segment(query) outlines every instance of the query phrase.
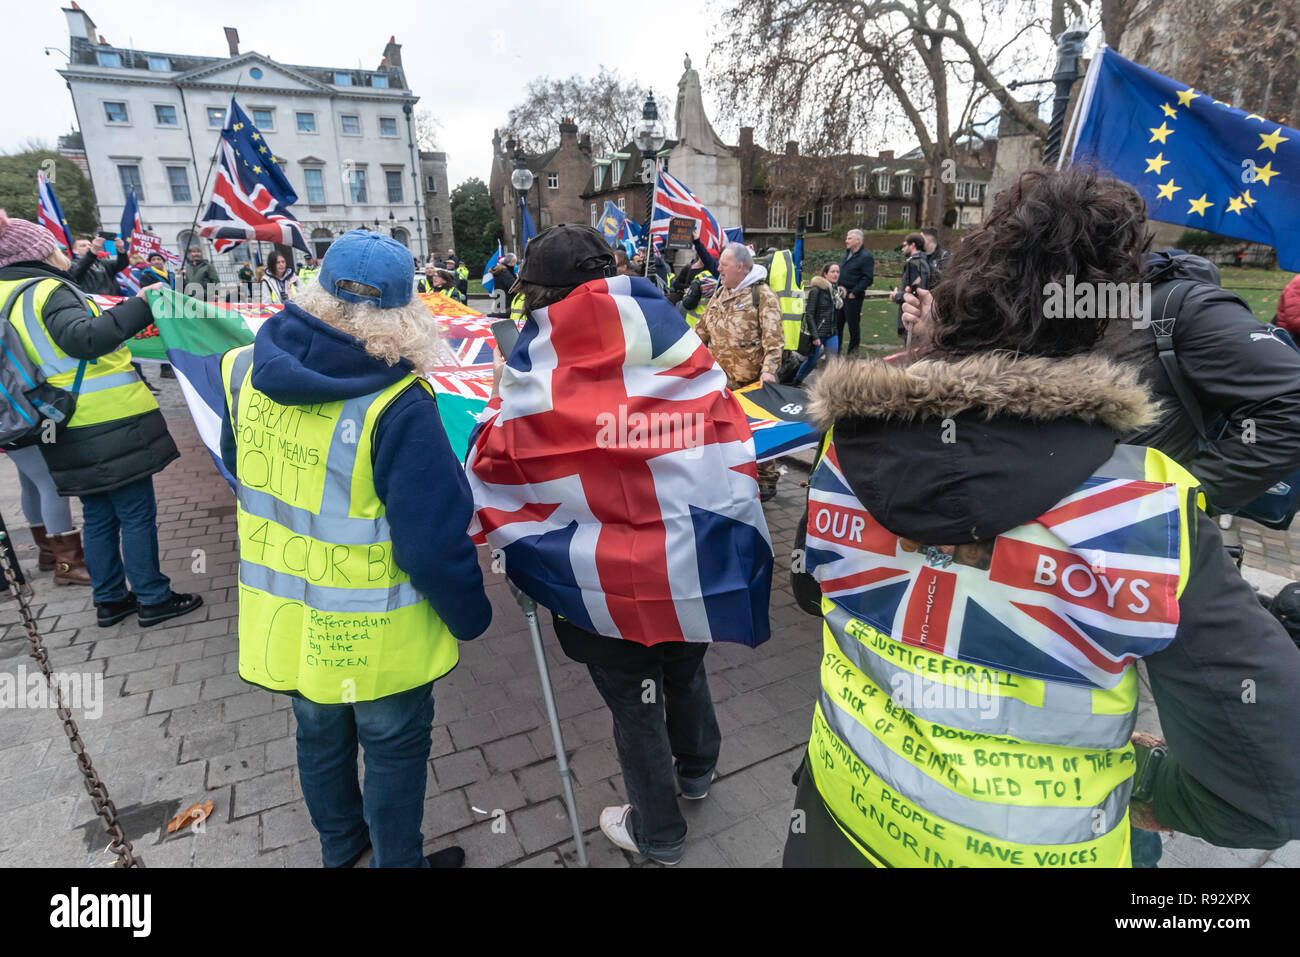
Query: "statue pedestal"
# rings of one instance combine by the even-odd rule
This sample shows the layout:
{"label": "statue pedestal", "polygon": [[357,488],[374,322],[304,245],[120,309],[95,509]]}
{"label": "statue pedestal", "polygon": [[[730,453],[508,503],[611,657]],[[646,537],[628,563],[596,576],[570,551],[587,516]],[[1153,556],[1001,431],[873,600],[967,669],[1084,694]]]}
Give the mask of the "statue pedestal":
{"label": "statue pedestal", "polygon": [[710,211],[723,229],[741,226],[741,173],[739,160],[729,152],[719,155],[702,154],[687,146],[677,146],[668,153],[668,172],[691,190]]}

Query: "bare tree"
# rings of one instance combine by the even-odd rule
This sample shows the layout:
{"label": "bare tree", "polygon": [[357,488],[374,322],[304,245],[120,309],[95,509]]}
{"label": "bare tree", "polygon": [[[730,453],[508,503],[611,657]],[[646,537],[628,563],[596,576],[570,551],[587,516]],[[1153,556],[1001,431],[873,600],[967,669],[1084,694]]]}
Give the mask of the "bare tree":
{"label": "bare tree", "polygon": [[[525,99],[510,110],[504,126],[531,151],[538,152],[557,146],[559,141],[559,125],[563,118],[571,118],[583,133],[590,134],[593,148],[598,153],[607,153],[621,148],[632,140],[636,123],[641,114],[646,91],[602,65],[596,75],[590,78],[574,75],[564,79],[537,77],[526,86]],[[671,130],[667,98],[657,98],[661,118]]]}
{"label": "bare tree", "polygon": [[1020,102],[1005,85],[1012,78],[1040,72],[1051,62],[1049,36],[1053,11],[1071,0],[860,0],[720,0],[720,21],[729,24],[729,32],[710,57],[709,65],[730,119],[767,118],[761,129],[771,143],[799,138],[804,152],[822,156],[865,152],[867,146],[909,134],[919,145],[930,181],[943,187],[935,197],[926,196],[922,214],[926,223],[938,226],[951,203],[958,142],[980,136],[982,124],[1000,109],[1045,138],[1047,129],[1031,106]]}
{"label": "bare tree", "polygon": [[418,149],[422,151],[438,151],[438,135],[442,125],[431,109],[426,107],[416,110],[415,117],[416,140]]}

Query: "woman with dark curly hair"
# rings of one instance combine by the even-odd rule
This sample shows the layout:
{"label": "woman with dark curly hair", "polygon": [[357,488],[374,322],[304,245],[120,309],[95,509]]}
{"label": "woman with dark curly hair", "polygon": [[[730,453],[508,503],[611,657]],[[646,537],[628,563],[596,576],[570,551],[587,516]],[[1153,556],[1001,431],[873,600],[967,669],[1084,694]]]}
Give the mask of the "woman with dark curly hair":
{"label": "woman with dark curly hair", "polygon": [[[1132,829],[1182,831],[1222,846],[1274,848],[1300,835],[1300,761],[1288,743],[1300,719],[1300,652],[1257,601],[1222,547],[1216,525],[1197,507],[1196,480],[1155,449],[1124,445],[1119,438],[1154,420],[1156,410],[1135,369],[1095,354],[1105,318],[1050,318],[1045,303],[1057,286],[1136,282],[1149,241],[1143,202],[1130,186],[1087,170],[1033,170],[997,197],[987,223],[964,242],[935,291],[933,316],[916,327],[911,365],[834,361],[811,387],[813,416],[829,433],[811,480],[797,596],[825,619],[820,693],[795,804],[802,824],[786,839],[786,866],[1132,866]],[[1144,660],[1167,744],[1136,729],[1139,659]],[[1241,706],[1241,675],[1257,683],[1251,706]]]}

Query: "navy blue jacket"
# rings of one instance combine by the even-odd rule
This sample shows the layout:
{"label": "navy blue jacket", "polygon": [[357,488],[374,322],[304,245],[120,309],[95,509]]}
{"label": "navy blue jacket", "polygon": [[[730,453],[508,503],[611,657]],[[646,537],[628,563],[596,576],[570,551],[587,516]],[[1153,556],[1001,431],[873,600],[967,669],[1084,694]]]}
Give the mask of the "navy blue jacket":
{"label": "navy blue jacket", "polygon": [[[464,470],[451,449],[433,396],[417,385],[403,392],[377,420],[373,441],[373,474],[376,494],[387,510],[395,561],[458,639],[470,640],[484,632],[490,623],[492,610],[485,593],[475,547],[467,532],[474,506]],[[251,385],[281,405],[301,405],[345,400],[384,389],[412,370],[408,361],[392,366],[366,353],[360,341],[327,325],[291,303],[261,327],[254,342]],[[237,478],[235,444],[228,410],[222,424],[221,451],[224,464]]]}

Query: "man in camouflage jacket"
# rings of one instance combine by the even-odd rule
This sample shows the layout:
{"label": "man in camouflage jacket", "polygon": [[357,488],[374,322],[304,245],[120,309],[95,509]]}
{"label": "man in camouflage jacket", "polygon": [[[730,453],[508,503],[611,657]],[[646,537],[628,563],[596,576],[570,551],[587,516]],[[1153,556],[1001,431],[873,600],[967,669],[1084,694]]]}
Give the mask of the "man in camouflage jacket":
{"label": "man in camouflage jacket", "polygon": [[[750,249],[735,242],[725,248],[718,261],[719,286],[694,331],[711,352],[726,375],[728,388],[735,390],[759,380],[765,383],[775,383],[784,341],[780,308],[777,296],[766,283],[766,269],[754,263]],[[758,464],[758,481],[761,499],[766,502],[774,495],[779,471],[772,462]]]}

